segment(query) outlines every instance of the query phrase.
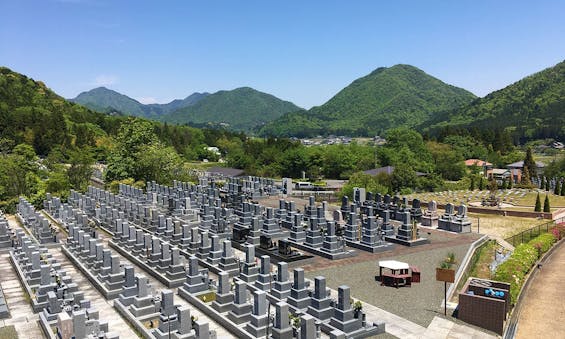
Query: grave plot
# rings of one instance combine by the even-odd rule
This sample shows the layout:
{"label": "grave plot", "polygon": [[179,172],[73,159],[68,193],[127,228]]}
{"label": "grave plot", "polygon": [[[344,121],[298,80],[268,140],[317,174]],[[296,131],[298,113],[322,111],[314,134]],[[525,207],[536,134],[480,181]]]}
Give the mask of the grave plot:
{"label": "grave plot", "polygon": [[47,218],[44,217],[41,213],[37,212],[33,206],[29,202],[20,196],[17,211],[17,215],[18,221],[24,225],[30,232],[32,237],[34,237],[41,244],[56,243],[57,239],[55,233],[55,229],[51,225]]}
{"label": "grave plot", "polygon": [[[326,287],[324,277],[316,277],[314,290],[310,291],[304,277],[304,271],[300,268],[294,269],[294,282],[289,281],[286,263],[278,262],[276,279],[270,275],[269,256],[262,256],[257,280],[247,283],[236,276],[231,282],[228,273],[219,273],[216,285],[216,293],[210,297],[206,283],[206,276],[193,267],[186,283],[178,289],[178,294],[210,317],[214,319],[239,338],[249,338],[264,337],[268,330],[274,338],[292,338],[293,330],[289,324],[289,313],[302,318],[302,326],[293,333],[303,338],[315,337],[319,330],[337,337],[367,337],[384,332],[384,324],[366,324],[362,312],[355,313],[351,307],[348,287],[342,286],[338,292],[338,301],[332,300],[329,291]],[[275,311],[274,323],[270,324],[269,316],[272,305]],[[197,260],[193,257],[191,261],[196,264]]]}
{"label": "grave plot", "polygon": [[0,250],[3,249],[7,249],[11,248],[12,244],[11,239],[12,230],[10,228],[7,220],[1,210],[0,211]]}
{"label": "grave plot", "polygon": [[443,230],[455,232],[460,233],[467,233],[471,231],[471,223],[467,216],[467,207],[463,204],[459,206],[456,213],[454,212],[454,204],[448,203],[445,209],[445,213],[439,218],[438,223],[438,228]]}
{"label": "grave plot", "polygon": [[[72,221],[68,224],[63,225],[69,230],[69,236],[62,249],[63,253],[83,272],[88,279],[101,293],[107,299],[114,299],[114,308],[123,316],[146,338],[166,338],[170,336],[178,338],[204,338],[214,336],[215,332],[209,330],[208,322],[200,321],[193,326],[189,308],[172,305],[172,291],[162,292],[161,299],[149,293],[151,287],[146,277],[142,275],[136,275],[132,266],[121,263],[119,257],[106,248],[97,237],[95,231],[92,237],[88,233],[91,229],[78,227]],[[75,222],[79,221],[81,215],[79,211],[75,211]]]}
{"label": "grave plot", "polygon": [[99,311],[91,306],[91,302],[85,299],[83,292],[79,291],[77,284],[72,282],[72,279],[51,256],[46,248],[41,246],[36,240],[27,236],[22,230],[17,230],[16,235],[16,240],[10,254],[11,261],[25,290],[29,294],[33,312],[39,312],[40,324],[46,336],[53,339],[56,334],[64,338],[69,338],[73,337],[84,338],[90,335],[95,335],[99,338],[118,338],[117,334],[109,332],[108,321],[99,319]]}

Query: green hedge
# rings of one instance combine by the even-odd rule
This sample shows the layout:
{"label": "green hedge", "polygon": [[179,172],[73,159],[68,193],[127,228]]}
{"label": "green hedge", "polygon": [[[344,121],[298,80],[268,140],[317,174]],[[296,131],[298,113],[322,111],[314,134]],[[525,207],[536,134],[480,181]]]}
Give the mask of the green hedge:
{"label": "green hedge", "polygon": [[531,240],[526,244],[522,244],[518,245],[508,260],[498,266],[494,276],[495,280],[507,282],[511,284],[510,291],[511,301],[514,305],[518,297],[522,285],[528,272],[529,272],[541,255],[547,252],[557,240],[553,234],[545,233]]}

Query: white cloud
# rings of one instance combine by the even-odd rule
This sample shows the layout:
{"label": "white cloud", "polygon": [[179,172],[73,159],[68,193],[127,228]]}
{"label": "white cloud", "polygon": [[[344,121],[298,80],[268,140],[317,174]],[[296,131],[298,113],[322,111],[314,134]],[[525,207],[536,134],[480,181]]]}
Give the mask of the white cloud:
{"label": "white cloud", "polygon": [[155,104],[159,102],[153,97],[138,97],[140,98],[136,98],[136,100],[143,104]]}
{"label": "white cloud", "polygon": [[92,84],[99,87],[100,86],[110,86],[116,84],[118,81],[118,77],[114,75],[113,75],[102,74],[97,76]]}

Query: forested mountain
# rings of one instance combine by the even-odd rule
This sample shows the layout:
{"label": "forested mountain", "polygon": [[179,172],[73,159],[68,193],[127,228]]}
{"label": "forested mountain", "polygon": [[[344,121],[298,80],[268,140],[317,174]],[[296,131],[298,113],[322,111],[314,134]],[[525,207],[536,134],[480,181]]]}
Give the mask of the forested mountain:
{"label": "forested mountain", "polygon": [[80,105],[69,102],[46,87],[44,83],[29,78],[4,67],[0,67],[0,138],[3,142],[13,146],[22,143],[31,144],[39,155],[47,155],[54,146],[68,147],[74,144],[80,147],[87,145],[95,145],[96,139],[115,131],[119,122],[119,118],[111,117],[105,114],[94,112]]}
{"label": "forested mountain", "polygon": [[286,113],[300,110],[299,107],[290,102],[282,100],[272,95],[264,93],[248,87],[242,87],[236,89],[227,91],[223,90],[209,95],[192,105],[178,110],[162,117],[162,121],[170,122],[180,124],[204,125],[209,124],[217,126],[221,125],[233,130],[246,131],[276,119]]}
{"label": "forested mountain", "polygon": [[[112,116],[91,110],[81,105],[66,100],[49,89],[43,82],[34,80],[4,67],[0,67],[0,140],[1,152],[16,145],[24,143],[32,146],[37,154],[41,156],[48,156],[55,148],[63,151],[75,148],[92,148],[99,160],[104,160],[105,154],[114,146],[111,138],[116,136],[122,123],[132,121],[123,116]],[[225,132],[206,131],[185,126],[172,126],[157,122],[148,122],[159,141],[166,145],[173,146],[178,153],[189,159],[195,159],[205,143],[218,138],[225,134]]]}
{"label": "forested mountain", "polygon": [[158,119],[162,115],[172,112],[178,109],[192,105],[208,95],[208,93],[194,93],[182,100],[178,99],[166,104],[143,104],[134,99],[104,87],[100,87],[81,93],[75,98],[70,100],[97,111],[105,113],[116,110],[125,114],[130,115],[154,119]]}
{"label": "forested mountain", "polygon": [[391,128],[402,126],[413,127],[427,120],[436,113],[470,103],[475,98],[473,94],[463,89],[446,84],[415,67],[408,65],[396,65],[389,68],[382,67],[377,69],[368,75],[358,79],[342,90],[322,106],[312,108],[308,111],[298,112],[287,114],[267,125],[259,133],[263,135],[282,136],[306,136],[336,134],[340,135],[361,136],[380,134]]}
{"label": "forested mountain", "polygon": [[476,100],[466,106],[437,114],[421,126],[424,131],[441,136],[445,135],[490,132],[500,129],[513,138],[514,143],[522,142],[534,139],[549,138],[565,139],[565,61],[529,76],[500,90],[493,92],[482,98]]}

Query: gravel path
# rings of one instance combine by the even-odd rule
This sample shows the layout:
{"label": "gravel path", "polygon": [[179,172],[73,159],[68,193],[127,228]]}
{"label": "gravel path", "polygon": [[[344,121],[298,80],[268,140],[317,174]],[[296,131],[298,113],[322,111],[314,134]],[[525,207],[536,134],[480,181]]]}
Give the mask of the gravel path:
{"label": "gravel path", "polygon": [[[432,230],[426,235],[427,230],[419,231],[431,240],[431,244],[408,248],[399,245],[392,251],[379,254],[360,253],[358,257],[332,262],[328,260],[324,262],[318,261],[305,267],[308,278],[312,279],[316,276],[321,275],[326,277],[328,286],[335,289],[340,285],[346,284],[352,288],[352,297],[360,300],[407,319],[419,325],[427,327],[436,315],[444,314],[441,303],[444,297],[444,284],[435,280],[435,268],[449,252],[454,252],[457,260],[461,260],[466,253],[471,243],[479,237],[477,234],[470,234],[460,235]],[[414,284],[410,287],[401,287],[397,289],[389,286],[382,286],[374,278],[378,274],[377,261],[387,258],[406,262],[413,266],[417,266],[421,272],[421,283]]]}

